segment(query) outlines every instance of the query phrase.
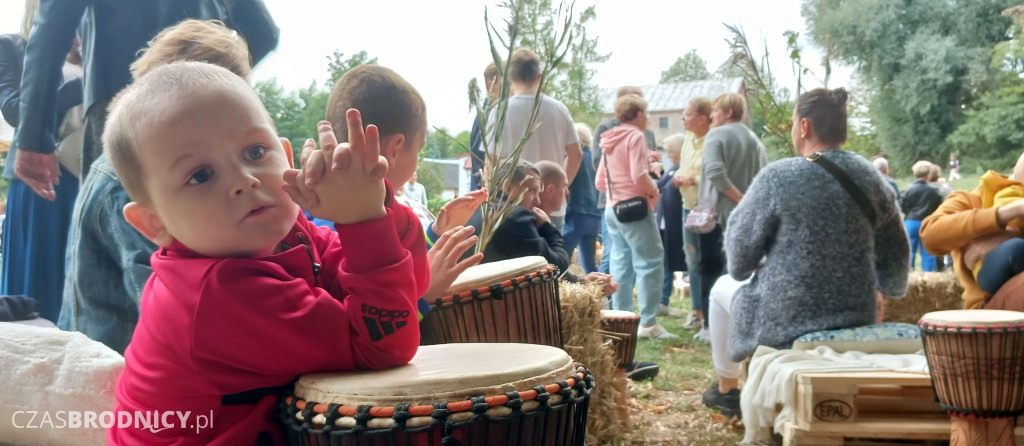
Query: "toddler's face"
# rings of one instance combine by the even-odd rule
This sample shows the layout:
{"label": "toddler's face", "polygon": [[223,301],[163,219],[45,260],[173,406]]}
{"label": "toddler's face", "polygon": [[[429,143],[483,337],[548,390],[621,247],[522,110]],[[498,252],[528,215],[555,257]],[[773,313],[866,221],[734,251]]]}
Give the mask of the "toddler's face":
{"label": "toddler's face", "polygon": [[180,101],[169,105],[150,127],[140,133],[140,158],[146,177],[144,181],[152,203],[148,206],[171,237],[200,254],[212,257],[258,257],[273,254],[295,223],[299,209],[283,189],[283,173],[288,167],[287,155],[257,98],[234,92],[218,92]]}

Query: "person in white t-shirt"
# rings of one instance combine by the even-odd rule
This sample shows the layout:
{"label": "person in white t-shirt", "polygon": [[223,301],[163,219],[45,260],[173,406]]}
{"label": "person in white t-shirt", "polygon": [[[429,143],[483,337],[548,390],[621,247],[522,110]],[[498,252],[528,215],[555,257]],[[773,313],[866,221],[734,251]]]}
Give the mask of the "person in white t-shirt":
{"label": "person in white t-shirt", "polygon": [[[562,163],[570,185],[579,170],[583,154],[573,120],[567,107],[561,102],[542,93],[538,94],[541,78],[540,58],[535,52],[527,48],[519,48],[513,52],[508,71],[512,89],[516,94],[508,98],[508,105],[504,126],[499,143],[502,156],[507,157],[513,152],[529,128],[533,129],[531,136],[526,142],[519,159],[535,163],[544,160]],[[560,231],[564,220],[564,205],[561,210],[551,216],[552,222]],[[530,128],[530,120],[535,101],[540,101],[536,119]]]}

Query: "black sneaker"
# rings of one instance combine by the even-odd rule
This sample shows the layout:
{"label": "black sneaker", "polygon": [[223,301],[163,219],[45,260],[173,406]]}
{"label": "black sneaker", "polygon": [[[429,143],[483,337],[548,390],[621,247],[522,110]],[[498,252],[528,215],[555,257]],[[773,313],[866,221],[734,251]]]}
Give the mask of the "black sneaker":
{"label": "black sneaker", "polygon": [[725,394],[721,393],[717,385],[714,385],[704,393],[702,398],[703,404],[709,408],[720,411],[724,415],[728,417],[741,416],[740,401],[740,389],[733,389]]}
{"label": "black sneaker", "polygon": [[650,362],[643,362],[633,361],[626,369],[625,375],[632,380],[637,381],[641,381],[655,378],[659,372],[659,368],[658,364]]}

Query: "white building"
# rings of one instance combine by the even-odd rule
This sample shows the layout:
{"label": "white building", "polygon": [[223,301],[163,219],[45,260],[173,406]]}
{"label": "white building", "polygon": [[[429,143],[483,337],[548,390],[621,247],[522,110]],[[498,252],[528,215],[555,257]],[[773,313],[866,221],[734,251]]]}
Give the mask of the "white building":
{"label": "white building", "polygon": [[424,158],[420,164],[432,164],[436,166],[436,171],[439,176],[443,188],[441,194],[442,198],[446,200],[450,200],[467,193],[470,191],[470,184],[471,169],[469,161],[468,154],[455,159],[436,159]]}

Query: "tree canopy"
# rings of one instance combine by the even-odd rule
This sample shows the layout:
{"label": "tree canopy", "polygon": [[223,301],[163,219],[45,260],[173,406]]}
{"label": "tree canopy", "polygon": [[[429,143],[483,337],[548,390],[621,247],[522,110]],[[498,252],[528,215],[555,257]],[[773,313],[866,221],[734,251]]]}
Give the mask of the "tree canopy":
{"label": "tree canopy", "polygon": [[855,67],[857,78],[875,93],[869,100],[869,115],[882,148],[900,164],[908,164],[918,159],[944,159],[953,148],[948,138],[965,118],[965,110],[993,88],[997,72],[989,63],[993,46],[1006,39],[1011,20],[1000,16],[1001,11],[1020,0],[805,0],[802,9],[813,39],[819,45],[833,49],[832,56]]}
{"label": "tree canopy", "polygon": [[666,71],[662,71],[661,76],[660,83],[668,83],[683,82],[708,79],[712,76],[708,69],[706,61],[702,57],[698,55],[695,49],[692,49],[683,56],[678,58]]}
{"label": "tree canopy", "polygon": [[[602,54],[598,49],[598,37],[587,35],[587,24],[597,18],[595,6],[589,6],[579,13],[578,17],[573,19],[571,27],[573,37],[565,59],[556,67],[547,85],[546,93],[564,103],[569,109],[574,120],[587,123],[592,126],[596,125],[602,112],[598,86],[591,81],[595,72],[593,65],[607,61],[611,54]],[[562,26],[566,9],[557,6],[550,0],[521,0],[517,2],[521,8],[520,34],[518,41],[513,45],[529,47],[540,53],[557,45],[554,41],[556,26]]]}

